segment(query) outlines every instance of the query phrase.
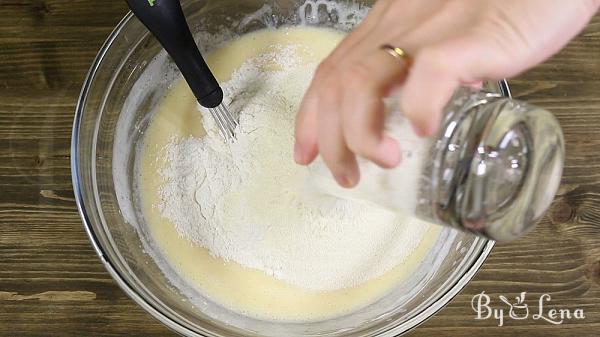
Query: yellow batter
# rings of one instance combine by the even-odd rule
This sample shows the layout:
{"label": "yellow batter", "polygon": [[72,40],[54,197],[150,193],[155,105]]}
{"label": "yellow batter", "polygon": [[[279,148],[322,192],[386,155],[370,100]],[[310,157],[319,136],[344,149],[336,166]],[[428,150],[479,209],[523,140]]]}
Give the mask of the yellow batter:
{"label": "yellow batter", "polygon": [[[140,165],[140,186],[143,212],[147,224],[161,252],[183,278],[206,296],[227,308],[259,319],[297,321],[319,320],[348,313],[373,302],[392,290],[405,276],[412,272],[432,247],[439,231],[432,226],[410,258],[382,276],[354,288],[331,291],[314,291],[302,289],[271,277],[261,271],[245,268],[234,262],[227,262],[211,256],[206,249],[196,245],[179,236],[173,224],[162,216],[156,206],[160,200],[159,190],[162,183],[159,172],[165,167],[164,148],[174,137],[203,137],[202,115],[197,110],[196,101],[185,82],[178,81],[160,104],[151,124],[146,132]],[[300,45],[311,51],[300,55],[306,63],[322,60],[339,42],[344,36],[340,33],[324,29],[304,27],[261,31],[243,36],[209,55],[206,60],[219,81],[227,81],[234,70],[247,59],[261,54],[275,44],[287,44]]]}

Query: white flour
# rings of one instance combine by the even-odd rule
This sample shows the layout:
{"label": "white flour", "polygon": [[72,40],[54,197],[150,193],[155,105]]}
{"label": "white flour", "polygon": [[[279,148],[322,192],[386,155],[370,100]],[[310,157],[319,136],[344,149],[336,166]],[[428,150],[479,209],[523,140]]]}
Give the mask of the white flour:
{"label": "white flour", "polygon": [[173,222],[180,235],[208,249],[213,256],[259,270],[299,287],[317,290],[332,290],[355,286],[385,273],[408,258],[419,243],[428,226],[415,219],[402,217],[386,210],[358,201],[319,196],[308,197],[303,193],[307,169],[293,163],[293,129],[295,113],[316,66],[302,64],[291,56],[300,54],[296,47],[274,46],[271,52],[245,62],[223,86],[230,110],[240,113],[240,126],[235,143],[225,143],[211,117],[202,109],[207,135],[202,138],[174,139],[165,149],[169,165],[161,172],[165,182],[161,189],[161,200],[158,206],[163,216]]}

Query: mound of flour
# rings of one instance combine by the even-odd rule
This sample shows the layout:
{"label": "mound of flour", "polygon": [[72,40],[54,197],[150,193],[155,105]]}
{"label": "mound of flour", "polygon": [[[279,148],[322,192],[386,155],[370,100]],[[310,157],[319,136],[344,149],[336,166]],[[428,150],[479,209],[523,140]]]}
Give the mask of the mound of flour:
{"label": "mound of flour", "polygon": [[383,274],[409,257],[428,228],[418,220],[401,216],[361,201],[319,196],[306,196],[304,186],[308,169],[295,164],[293,160],[293,130],[295,114],[317,64],[303,64],[294,59],[294,46],[273,46],[271,51],[246,61],[223,86],[230,110],[239,114],[240,125],[235,142],[225,143],[209,113],[200,107],[204,119],[207,136],[200,138],[174,139],[165,147],[168,163],[161,173],[164,180],[159,207],[162,215],[173,223],[181,236],[208,249],[213,256],[262,271],[276,278],[306,289],[331,290],[355,286]]}

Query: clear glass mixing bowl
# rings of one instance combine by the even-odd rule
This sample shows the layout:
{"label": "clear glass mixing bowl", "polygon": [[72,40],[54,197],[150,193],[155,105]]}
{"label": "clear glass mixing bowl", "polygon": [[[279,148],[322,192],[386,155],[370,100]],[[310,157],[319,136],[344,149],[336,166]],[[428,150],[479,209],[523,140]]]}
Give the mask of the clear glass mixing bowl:
{"label": "clear glass mixing bowl", "polygon": [[[146,233],[135,190],[135,171],[136,149],[150,120],[153,109],[170,85],[179,75],[156,41],[130,13],[121,21],[100,51],[85,81],[77,107],[73,131],[71,159],[74,190],[80,213],[93,246],[108,270],[124,291],[142,307],[166,325],[181,334],[191,336],[394,336],[410,330],[434,314],[454,297],[474,275],[492,249],[493,243],[476,237],[444,229],[439,236],[437,248],[427,256],[411,277],[383,298],[360,310],[338,318],[306,323],[260,321],[227,310],[185,285],[184,281],[166,277],[163,258],[154,250],[153,238]],[[352,27],[337,24],[340,13],[312,3],[312,9],[304,19],[296,13],[302,2],[281,0],[277,1],[183,0],[182,4],[193,32],[199,36],[200,44],[205,45],[210,34],[227,28],[235,35],[271,26],[305,23],[348,29]],[[506,82],[487,84],[487,90],[509,94]],[[359,6],[368,6],[372,2],[366,1]]]}

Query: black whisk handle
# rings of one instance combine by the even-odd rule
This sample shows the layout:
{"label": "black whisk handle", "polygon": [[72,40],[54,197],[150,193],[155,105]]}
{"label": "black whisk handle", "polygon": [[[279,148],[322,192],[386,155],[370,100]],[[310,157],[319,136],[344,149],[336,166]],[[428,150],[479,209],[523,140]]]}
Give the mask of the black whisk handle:
{"label": "black whisk handle", "polygon": [[216,107],[223,101],[223,92],[214,76],[200,53],[191,33],[182,10],[180,0],[126,0],[130,8],[135,15],[148,29],[156,38],[174,60],[200,104],[208,108]]}

